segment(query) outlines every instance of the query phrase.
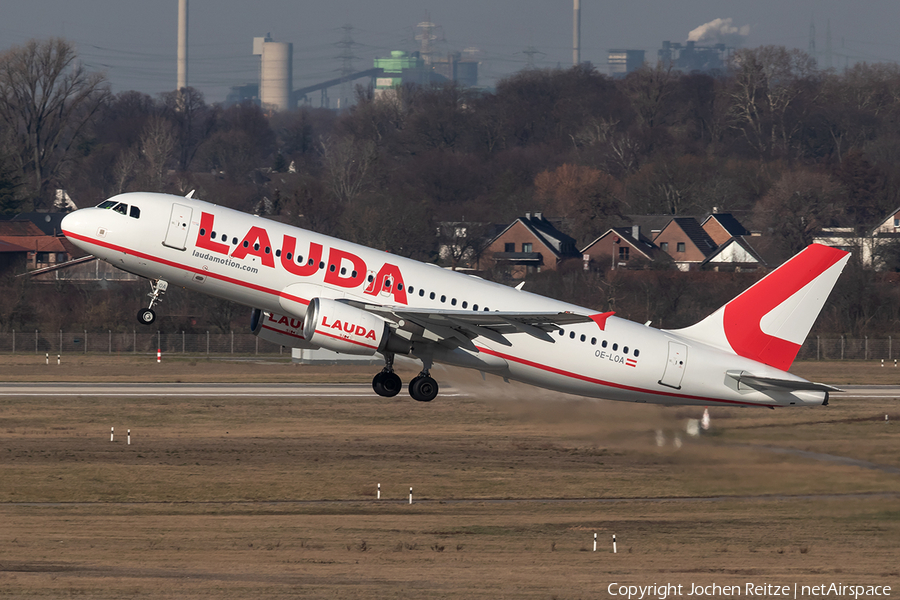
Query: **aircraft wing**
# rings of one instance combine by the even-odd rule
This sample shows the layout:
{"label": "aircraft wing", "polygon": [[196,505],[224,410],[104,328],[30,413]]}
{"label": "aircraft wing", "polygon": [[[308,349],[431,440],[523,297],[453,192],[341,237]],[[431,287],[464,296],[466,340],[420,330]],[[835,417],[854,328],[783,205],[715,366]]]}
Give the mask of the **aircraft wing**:
{"label": "aircraft wing", "polygon": [[440,310],[425,310],[377,305],[350,301],[349,304],[378,315],[396,323],[400,329],[412,329],[416,336],[424,340],[455,346],[471,346],[471,340],[480,336],[506,346],[512,345],[505,336],[517,333],[524,333],[541,340],[554,343],[553,339],[548,332],[558,330],[567,325],[597,321],[591,316],[567,312],[543,312],[545,313],[488,311],[483,312]]}
{"label": "aircraft wing", "polygon": [[727,371],[726,375],[751,388],[763,390],[768,389],[772,389],[796,391],[812,391],[841,392],[844,391],[839,388],[825,384],[806,381],[790,380],[755,376],[744,371]]}

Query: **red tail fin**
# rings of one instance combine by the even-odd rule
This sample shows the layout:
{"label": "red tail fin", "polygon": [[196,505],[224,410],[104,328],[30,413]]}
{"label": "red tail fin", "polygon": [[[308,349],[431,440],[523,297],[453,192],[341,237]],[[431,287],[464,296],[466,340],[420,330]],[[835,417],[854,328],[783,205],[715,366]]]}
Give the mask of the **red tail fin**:
{"label": "red tail fin", "polygon": [[681,335],[719,347],[739,355],[784,370],[790,367],[849,257],[849,252],[813,243],[740,295],[694,326],[676,332]]}

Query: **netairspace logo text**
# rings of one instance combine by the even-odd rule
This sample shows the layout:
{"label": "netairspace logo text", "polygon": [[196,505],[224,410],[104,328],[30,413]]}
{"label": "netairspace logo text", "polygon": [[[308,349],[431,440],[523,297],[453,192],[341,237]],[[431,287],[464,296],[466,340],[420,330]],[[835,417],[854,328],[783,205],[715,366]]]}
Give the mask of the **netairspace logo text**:
{"label": "netairspace logo text", "polygon": [[846,585],[842,583],[825,583],[818,585],[802,585],[795,583],[791,585],[759,584],[747,582],[740,584],[719,584],[715,583],[704,585],[692,583],[688,585],[678,584],[629,585],[613,582],[608,585],[607,592],[611,597],[620,597],[630,600],[654,599],[663,600],[680,597],[694,597],[743,596],[761,598],[773,598],[777,597],[799,599],[828,598],[870,598],[891,596],[891,587],[875,585]]}

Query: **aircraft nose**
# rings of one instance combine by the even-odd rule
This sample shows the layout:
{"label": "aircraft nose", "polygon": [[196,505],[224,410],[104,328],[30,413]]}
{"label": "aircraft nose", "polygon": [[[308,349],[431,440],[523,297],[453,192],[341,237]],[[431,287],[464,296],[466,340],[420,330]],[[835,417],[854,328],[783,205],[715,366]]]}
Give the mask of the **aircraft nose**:
{"label": "aircraft nose", "polygon": [[77,233],[78,229],[78,225],[81,219],[75,212],[70,213],[63,218],[61,222],[61,227],[62,231],[66,236],[70,233]]}

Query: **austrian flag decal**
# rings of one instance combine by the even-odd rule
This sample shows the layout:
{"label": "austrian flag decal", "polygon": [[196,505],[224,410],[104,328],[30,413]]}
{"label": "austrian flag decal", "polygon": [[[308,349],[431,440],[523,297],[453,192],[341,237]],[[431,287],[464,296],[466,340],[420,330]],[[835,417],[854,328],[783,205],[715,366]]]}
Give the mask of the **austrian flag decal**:
{"label": "austrian flag decal", "polygon": [[625,362],[627,366],[632,367],[636,367],[637,361],[636,359],[632,358],[627,358]]}

